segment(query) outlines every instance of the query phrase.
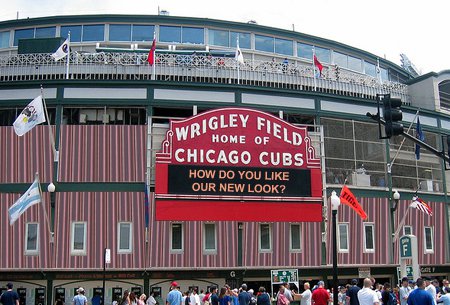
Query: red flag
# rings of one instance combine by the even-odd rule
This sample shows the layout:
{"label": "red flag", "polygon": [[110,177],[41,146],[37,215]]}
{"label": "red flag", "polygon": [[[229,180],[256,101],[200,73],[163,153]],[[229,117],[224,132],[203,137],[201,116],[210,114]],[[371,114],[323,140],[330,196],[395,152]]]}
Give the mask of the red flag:
{"label": "red flag", "polygon": [[156,41],[156,38],[154,38],[152,44],[151,48],[148,55],[148,60],[147,58],[148,63],[152,66],[154,64],[155,58]]}
{"label": "red flag", "polygon": [[367,215],[362,208],[356,198],[350,190],[346,185],[344,185],[341,191],[340,198],[341,202],[349,206],[356,211],[356,212],[364,221],[367,217]]}
{"label": "red flag", "polygon": [[318,69],[320,73],[320,76],[322,76],[322,72],[323,66],[317,58],[315,54],[314,56],[314,64]]}

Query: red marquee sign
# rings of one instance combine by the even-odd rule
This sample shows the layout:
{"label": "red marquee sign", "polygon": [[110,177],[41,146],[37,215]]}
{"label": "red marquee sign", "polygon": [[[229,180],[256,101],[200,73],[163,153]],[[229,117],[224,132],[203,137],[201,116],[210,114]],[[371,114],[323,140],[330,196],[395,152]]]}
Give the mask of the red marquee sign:
{"label": "red marquee sign", "polygon": [[166,137],[162,144],[162,151],[156,154],[156,179],[155,186],[156,220],[205,220],[254,221],[297,221],[320,222],[322,218],[322,178],[320,159],[316,158],[315,151],[307,132],[307,127],[294,126],[272,115],[256,110],[241,108],[227,108],[209,111],[181,121],[171,121]]}

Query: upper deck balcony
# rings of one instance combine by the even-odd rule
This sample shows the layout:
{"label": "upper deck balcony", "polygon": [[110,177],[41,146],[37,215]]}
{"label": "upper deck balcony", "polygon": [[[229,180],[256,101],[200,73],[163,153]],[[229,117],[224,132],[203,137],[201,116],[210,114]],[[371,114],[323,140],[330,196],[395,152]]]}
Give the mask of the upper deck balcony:
{"label": "upper deck balcony", "polygon": [[379,82],[377,78],[343,69],[335,65],[324,66],[321,76],[314,77],[314,70],[312,64],[298,62],[285,64],[281,62],[255,61],[244,60],[244,64],[240,64],[233,58],[202,55],[156,54],[154,67],[149,65],[147,61],[147,54],[137,53],[109,53],[105,52],[91,53],[71,52],[68,66],[65,58],[57,62],[48,54],[23,54],[4,56],[0,57],[0,82],[14,82],[39,80],[122,80],[145,81],[152,80],[173,82],[223,84],[292,90],[302,92],[319,93],[375,100],[377,93],[388,93],[403,100],[405,104],[410,104],[407,85],[388,81]]}

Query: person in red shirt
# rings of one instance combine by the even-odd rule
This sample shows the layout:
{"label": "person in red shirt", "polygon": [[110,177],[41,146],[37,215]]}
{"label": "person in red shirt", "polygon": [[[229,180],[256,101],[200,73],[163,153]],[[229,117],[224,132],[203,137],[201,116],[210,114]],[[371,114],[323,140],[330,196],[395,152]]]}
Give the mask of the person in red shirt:
{"label": "person in red shirt", "polygon": [[323,281],[319,281],[318,284],[318,288],[317,288],[313,291],[312,296],[313,304],[316,305],[327,305],[330,299],[330,295],[326,289],[324,289],[324,283]]}

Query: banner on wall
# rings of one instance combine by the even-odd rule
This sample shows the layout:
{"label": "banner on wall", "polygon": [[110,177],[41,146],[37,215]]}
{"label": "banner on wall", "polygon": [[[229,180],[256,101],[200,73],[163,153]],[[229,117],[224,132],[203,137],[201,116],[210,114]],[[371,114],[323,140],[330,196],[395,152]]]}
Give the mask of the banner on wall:
{"label": "banner on wall", "polygon": [[171,122],[160,152],[156,154],[156,173],[155,190],[156,220],[218,220],[241,221],[305,221],[320,222],[322,218],[322,177],[320,160],[316,155],[306,126],[294,126],[270,114],[251,109],[241,108],[225,108],[205,112],[184,120]]}

